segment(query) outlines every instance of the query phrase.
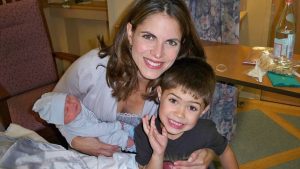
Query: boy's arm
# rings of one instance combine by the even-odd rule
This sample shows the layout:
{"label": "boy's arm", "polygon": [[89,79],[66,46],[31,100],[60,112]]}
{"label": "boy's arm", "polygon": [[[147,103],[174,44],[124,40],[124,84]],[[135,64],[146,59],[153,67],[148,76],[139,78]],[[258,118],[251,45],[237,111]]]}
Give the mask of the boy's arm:
{"label": "boy's arm", "polygon": [[238,169],[239,167],[235,156],[234,153],[229,145],[227,145],[224,151],[219,157],[223,168],[226,169]]}
{"label": "boy's arm", "polygon": [[146,166],[142,167],[140,166],[141,168],[148,169],[156,169],[163,168],[163,163],[165,148],[166,150],[168,140],[167,133],[164,127],[162,130],[162,134],[159,133],[155,125],[155,117],[153,116],[149,125],[149,121],[148,116],[147,116],[142,119],[143,124],[143,128],[145,132],[148,137],[150,143],[153,150],[153,152],[151,158],[149,162]]}

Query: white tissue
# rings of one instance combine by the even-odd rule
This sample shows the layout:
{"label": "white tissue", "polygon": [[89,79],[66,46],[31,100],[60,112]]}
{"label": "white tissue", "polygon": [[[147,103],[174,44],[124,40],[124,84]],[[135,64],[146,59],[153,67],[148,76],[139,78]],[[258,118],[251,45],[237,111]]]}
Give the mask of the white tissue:
{"label": "white tissue", "polygon": [[247,73],[247,75],[255,78],[261,83],[264,75],[266,74],[266,71],[265,71],[259,67],[260,66],[256,63],[255,67]]}

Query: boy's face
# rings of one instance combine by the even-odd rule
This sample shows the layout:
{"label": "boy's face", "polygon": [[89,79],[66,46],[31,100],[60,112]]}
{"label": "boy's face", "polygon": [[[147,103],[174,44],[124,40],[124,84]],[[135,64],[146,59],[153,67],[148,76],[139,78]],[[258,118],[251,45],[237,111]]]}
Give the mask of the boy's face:
{"label": "boy's face", "polygon": [[158,87],[158,94],[160,101],[159,113],[159,117],[162,123],[166,129],[168,133],[168,138],[174,140],[181,136],[184,132],[189,130],[193,128],[196,124],[200,116],[207,111],[209,106],[205,106],[202,98],[195,99],[190,91],[184,91],[180,85],[178,87],[171,89],[166,90],[162,92],[160,87]]}
{"label": "boy's face", "polygon": [[65,103],[64,114],[64,124],[67,124],[74,120],[81,111],[81,106],[80,102],[76,97],[71,95],[67,95]]}

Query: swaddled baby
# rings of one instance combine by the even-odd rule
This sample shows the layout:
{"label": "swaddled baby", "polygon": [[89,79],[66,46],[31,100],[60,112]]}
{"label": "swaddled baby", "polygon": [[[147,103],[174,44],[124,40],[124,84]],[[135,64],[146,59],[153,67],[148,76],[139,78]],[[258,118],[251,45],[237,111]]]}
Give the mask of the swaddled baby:
{"label": "swaddled baby", "polygon": [[89,137],[98,137],[101,141],[105,143],[114,145],[118,145],[124,150],[132,152],[135,152],[135,148],[133,140],[133,133],[134,127],[128,124],[123,123],[119,122],[103,122],[98,120],[94,113],[87,109],[75,96],[62,93],[52,92],[42,94],[41,98],[36,101],[33,107],[33,111],[38,112],[41,118],[50,123],[58,125],[58,127],[64,127],[65,131],[76,136]]}

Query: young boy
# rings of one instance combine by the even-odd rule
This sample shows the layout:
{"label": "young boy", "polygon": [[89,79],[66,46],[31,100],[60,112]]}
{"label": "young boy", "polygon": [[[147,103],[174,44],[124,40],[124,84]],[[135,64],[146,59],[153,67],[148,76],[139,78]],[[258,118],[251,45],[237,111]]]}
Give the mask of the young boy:
{"label": "young boy", "polygon": [[33,111],[38,112],[41,118],[50,123],[55,124],[61,127],[64,127],[64,131],[72,134],[77,136],[88,137],[98,137],[102,141],[109,144],[115,145],[119,145],[123,150],[133,152],[135,151],[135,148],[133,140],[133,126],[125,124],[118,122],[99,122],[93,112],[89,111],[75,96],[69,95],[62,93],[52,92],[48,92],[50,93],[43,94],[41,98],[35,102],[33,107]]}
{"label": "young boy", "polygon": [[140,168],[172,168],[174,161],[188,159],[193,151],[203,148],[210,148],[218,155],[224,169],[236,169],[238,166],[235,156],[228,144],[227,139],[218,133],[214,123],[211,120],[199,118],[209,109],[213,94],[215,85],[215,76],[212,68],[206,62],[196,58],[186,58],[175,61],[173,66],[164,73],[161,78],[157,90],[160,103],[158,118],[152,117],[150,122],[148,116],[142,118],[142,123],[135,128],[135,133],[134,138],[137,152],[136,156],[136,160]]}

